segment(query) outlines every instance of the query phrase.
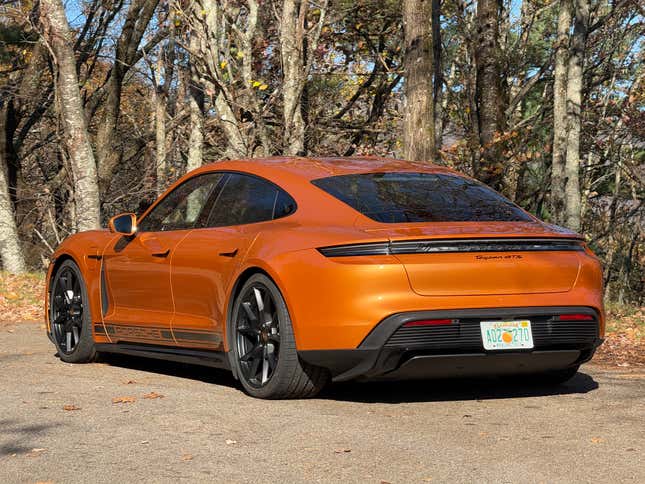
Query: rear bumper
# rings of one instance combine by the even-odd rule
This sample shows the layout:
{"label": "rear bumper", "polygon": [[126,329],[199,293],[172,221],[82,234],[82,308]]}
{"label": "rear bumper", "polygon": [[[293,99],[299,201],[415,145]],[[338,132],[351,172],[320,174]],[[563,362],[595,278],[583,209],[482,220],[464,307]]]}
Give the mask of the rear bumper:
{"label": "rear bumper", "polygon": [[[542,372],[576,366],[590,360],[602,340],[599,336],[599,316],[593,308],[572,306],[568,307],[537,307],[405,312],[390,316],[377,325],[357,349],[345,350],[311,350],[299,352],[300,357],[308,363],[330,369],[334,381],[343,381],[360,378],[365,379],[408,379],[488,376]],[[528,318],[543,322],[538,332],[534,332],[535,346],[534,350],[502,351],[485,351],[476,327],[477,321],[487,319],[509,319]],[[440,319],[445,318],[458,319],[463,322],[454,338],[446,341],[445,334],[433,341],[426,332],[420,339],[408,334],[401,337],[399,331],[406,322],[427,319]],[[547,319],[554,314],[573,314],[586,313],[594,316],[595,332],[583,327],[577,335],[574,328],[559,328]]]}

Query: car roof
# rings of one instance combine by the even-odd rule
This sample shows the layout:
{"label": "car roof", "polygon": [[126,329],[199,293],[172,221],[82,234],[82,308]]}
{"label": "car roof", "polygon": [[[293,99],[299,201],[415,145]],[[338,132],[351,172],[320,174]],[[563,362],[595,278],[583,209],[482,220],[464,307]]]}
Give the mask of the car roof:
{"label": "car roof", "polygon": [[277,172],[288,173],[307,180],[342,175],[381,172],[436,172],[455,173],[451,170],[428,162],[416,162],[387,158],[367,156],[359,157],[274,157],[214,162],[204,166],[205,170],[223,170],[244,171],[260,175],[267,174],[278,174]]}

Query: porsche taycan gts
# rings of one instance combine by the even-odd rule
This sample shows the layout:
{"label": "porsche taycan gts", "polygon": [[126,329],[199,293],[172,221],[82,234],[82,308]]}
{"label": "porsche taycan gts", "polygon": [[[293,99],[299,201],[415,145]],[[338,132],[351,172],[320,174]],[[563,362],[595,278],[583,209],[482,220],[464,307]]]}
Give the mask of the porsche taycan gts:
{"label": "porsche taycan gts", "polygon": [[315,396],[327,382],[357,379],[421,379],[489,375],[558,383],[573,376],[581,364],[591,359],[604,334],[601,267],[581,235],[540,221],[483,184],[449,169],[431,164],[368,158],[275,158],[218,162],[203,166],[180,179],[140,216],[128,213],[112,217],[106,229],[77,233],[58,246],[48,271],[46,301],[47,331],[62,361],[91,362],[102,352],[121,353],[209,365],[231,370],[247,393],[258,398],[299,398]]}

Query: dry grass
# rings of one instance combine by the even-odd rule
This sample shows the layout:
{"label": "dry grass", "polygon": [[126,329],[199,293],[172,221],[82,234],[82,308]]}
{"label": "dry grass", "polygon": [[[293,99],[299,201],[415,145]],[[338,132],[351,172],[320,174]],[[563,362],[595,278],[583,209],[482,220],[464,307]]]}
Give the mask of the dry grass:
{"label": "dry grass", "polygon": [[[618,307],[609,305],[608,310],[606,339],[594,358],[594,362],[605,365],[627,367],[645,366],[645,308],[631,307]],[[44,273],[33,273],[17,276],[8,274],[0,271],[0,323],[42,322],[43,318],[44,284]]]}

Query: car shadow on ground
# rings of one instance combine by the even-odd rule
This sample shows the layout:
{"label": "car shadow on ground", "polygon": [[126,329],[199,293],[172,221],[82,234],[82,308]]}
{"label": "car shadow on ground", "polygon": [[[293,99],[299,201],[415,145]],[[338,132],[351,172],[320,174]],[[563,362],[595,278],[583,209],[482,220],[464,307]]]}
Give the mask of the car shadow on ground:
{"label": "car shadow on ground", "polygon": [[[576,394],[584,394],[599,388],[598,384],[590,375],[579,371],[571,380],[558,385],[548,385],[531,382],[531,376],[514,376],[501,378],[453,379],[394,381],[357,381],[329,384],[317,398],[329,400],[370,403],[400,403],[500,399]],[[207,383],[235,388],[241,391],[241,387],[229,371],[168,361],[113,354],[102,356],[102,362],[115,366],[200,381]]]}
{"label": "car shadow on ground", "polygon": [[538,397],[573,394],[584,394],[599,388],[598,384],[590,375],[579,371],[574,377],[565,383],[551,385],[531,382],[531,377],[522,375],[497,378],[421,380],[370,382],[349,382],[332,385],[320,396],[323,398],[334,400],[370,403],[398,403],[460,401]]}
{"label": "car shadow on ground", "polygon": [[155,373],[181,378],[189,379],[225,386],[238,388],[239,386],[230,371],[211,367],[181,363],[165,360],[117,354],[102,354],[100,362],[112,366]]}

